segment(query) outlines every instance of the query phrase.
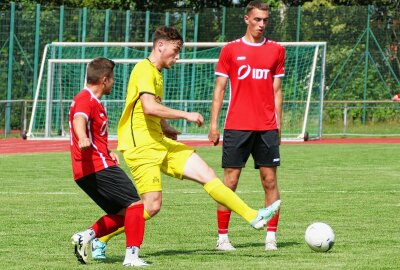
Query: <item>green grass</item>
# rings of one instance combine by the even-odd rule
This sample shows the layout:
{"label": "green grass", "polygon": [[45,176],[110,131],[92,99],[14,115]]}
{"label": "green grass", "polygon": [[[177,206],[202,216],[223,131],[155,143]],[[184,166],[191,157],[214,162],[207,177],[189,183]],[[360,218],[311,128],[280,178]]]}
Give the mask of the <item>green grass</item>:
{"label": "green grass", "polygon": [[[216,236],[215,204],[196,183],[164,178],[164,201],[162,211],[146,225],[145,241],[142,247],[142,257],[153,265],[148,269],[396,269],[400,268],[400,200],[399,163],[398,156],[400,145],[282,145],[282,165],[279,170],[279,181],[283,203],[278,234],[279,248],[278,252],[265,252],[263,244],[264,232],[254,230],[237,215],[233,215],[230,230],[230,238],[238,250],[230,254],[214,251]],[[0,269],[124,269],[121,265],[124,253],[124,239],[123,234],[111,240],[108,251],[108,259],[105,263],[92,262],[85,266],[77,265],[69,239],[72,234],[89,226],[102,214],[101,210],[84,194],[72,180],[69,152],[47,154],[17,155],[0,155]],[[317,254],[307,247],[303,239],[306,226],[315,221],[322,221],[331,225],[336,234],[336,242],[331,252]],[[247,167],[243,172],[238,190],[239,195],[254,208],[261,207],[263,198],[257,172],[250,160]],[[220,162],[221,148],[204,147],[197,150],[221,176]]]}

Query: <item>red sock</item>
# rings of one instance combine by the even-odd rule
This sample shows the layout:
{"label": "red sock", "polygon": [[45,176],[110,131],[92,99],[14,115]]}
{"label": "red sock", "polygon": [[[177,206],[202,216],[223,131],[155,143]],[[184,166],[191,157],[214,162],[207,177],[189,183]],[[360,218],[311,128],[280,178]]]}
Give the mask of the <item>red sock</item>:
{"label": "red sock", "polygon": [[131,206],[126,209],[125,221],[126,247],[137,246],[139,249],[143,241],[144,236],[145,224],[145,220],[143,215],[144,213],[144,204],[137,204],[132,206]]}
{"label": "red sock", "polygon": [[277,227],[279,219],[280,211],[278,211],[278,212],[267,224],[267,231],[275,232],[277,231]]}
{"label": "red sock", "polygon": [[218,234],[227,234],[228,232],[229,223],[231,214],[231,212],[230,210],[226,211],[217,210],[217,216],[218,230]]}
{"label": "red sock", "polygon": [[99,238],[109,234],[113,232],[119,228],[120,227],[124,226],[124,216],[120,215],[112,214],[107,214],[109,215],[105,215],[102,217],[94,224],[90,227],[96,232],[96,237]]}

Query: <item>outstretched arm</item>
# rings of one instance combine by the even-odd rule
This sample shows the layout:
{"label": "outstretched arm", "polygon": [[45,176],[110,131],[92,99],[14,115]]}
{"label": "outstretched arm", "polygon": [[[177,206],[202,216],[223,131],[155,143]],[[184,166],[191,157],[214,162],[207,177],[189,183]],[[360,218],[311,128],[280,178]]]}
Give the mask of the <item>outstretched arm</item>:
{"label": "outstretched arm", "polygon": [[400,101],[400,93],[397,94],[392,97],[392,101]]}
{"label": "outstretched arm", "polygon": [[218,120],[221,108],[223,103],[224,95],[228,78],[222,76],[218,76],[216,79],[215,87],[214,91],[214,95],[212,103],[211,111],[210,128],[208,136],[210,143],[211,141],[214,145],[218,145],[220,136],[220,133],[218,127]]}
{"label": "outstretched arm", "polygon": [[159,117],[165,119],[184,119],[188,121],[196,123],[200,128],[204,121],[203,117],[200,113],[194,112],[187,112],[170,108],[156,102],[154,95],[145,93],[140,95],[140,100],[142,104],[143,110],[146,115],[151,115]]}

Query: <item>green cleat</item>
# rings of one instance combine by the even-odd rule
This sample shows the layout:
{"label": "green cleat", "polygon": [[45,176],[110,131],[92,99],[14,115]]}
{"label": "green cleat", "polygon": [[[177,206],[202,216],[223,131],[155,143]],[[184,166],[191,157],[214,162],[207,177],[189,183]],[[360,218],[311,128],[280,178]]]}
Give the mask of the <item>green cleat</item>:
{"label": "green cleat", "polygon": [[259,209],[257,216],[254,220],[250,223],[253,228],[257,229],[261,229],[265,227],[269,220],[270,220],[276,215],[279,210],[281,202],[281,200],[277,200],[267,208],[263,208]]}
{"label": "green cleat", "polygon": [[101,241],[96,238],[92,242],[92,258],[95,260],[105,260],[106,258],[106,254],[105,256],[106,251],[107,243]]}

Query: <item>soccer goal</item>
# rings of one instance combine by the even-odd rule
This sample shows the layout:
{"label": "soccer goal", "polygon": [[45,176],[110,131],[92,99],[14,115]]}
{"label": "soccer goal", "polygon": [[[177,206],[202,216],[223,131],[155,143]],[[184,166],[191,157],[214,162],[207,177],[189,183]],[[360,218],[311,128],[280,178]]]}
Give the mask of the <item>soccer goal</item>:
{"label": "soccer goal", "polygon": [[[102,101],[107,111],[109,119],[109,136],[116,137],[118,121],[124,106],[126,90],[131,70],[137,62],[147,57],[150,53],[152,44],[148,42],[130,43],[76,42],[55,42],[45,46],[27,135],[28,139],[37,138],[57,138],[69,136],[68,114],[70,105],[73,98],[85,85],[86,66],[93,58],[101,56],[110,58],[116,63],[115,72],[115,81],[112,93],[108,96],[103,96]],[[287,140],[303,140],[320,138],[322,133],[322,120],[324,77],[326,46],[326,42],[295,42],[293,43],[281,43],[286,49],[285,77],[283,79],[283,91],[284,97],[282,127],[282,139]],[[222,46],[226,43],[196,43],[186,42],[181,54],[181,58],[174,67],[168,70],[163,70],[164,84],[164,104],[170,107],[188,111],[196,111],[202,113],[205,119],[205,124],[200,129],[197,125],[181,120],[171,120],[171,124],[182,132],[181,139],[206,139],[208,131],[215,79],[214,71]],[[229,94],[227,94],[219,118],[222,130],[229,101]]]}

